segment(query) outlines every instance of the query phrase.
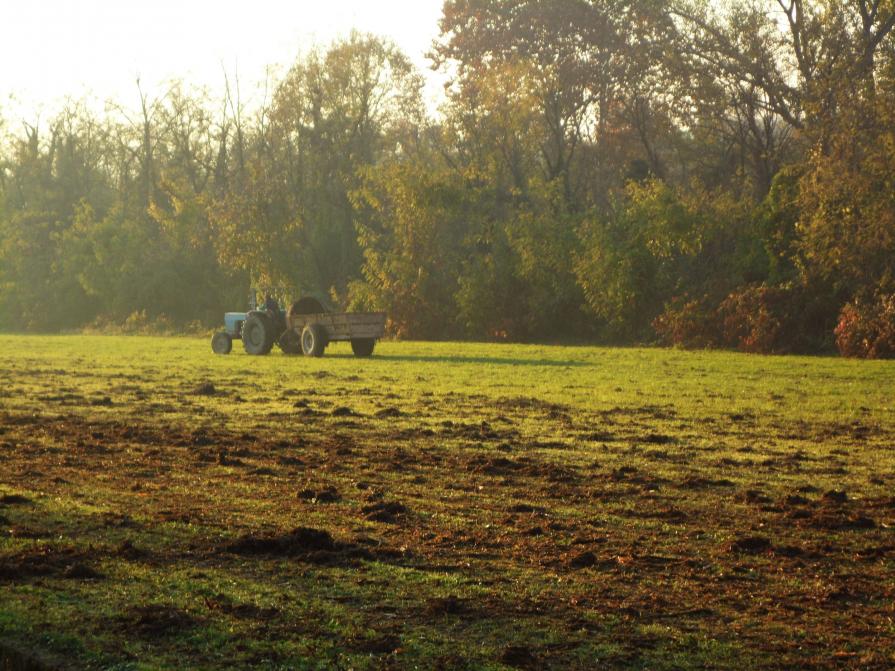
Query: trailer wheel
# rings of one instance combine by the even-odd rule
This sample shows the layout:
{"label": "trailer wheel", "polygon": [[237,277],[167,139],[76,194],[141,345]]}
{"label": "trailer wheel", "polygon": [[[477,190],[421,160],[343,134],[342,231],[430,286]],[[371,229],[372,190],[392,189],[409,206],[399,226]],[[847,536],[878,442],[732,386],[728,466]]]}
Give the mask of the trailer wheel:
{"label": "trailer wheel", "polygon": [[289,329],[282,334],[278,341],[278,345],[283,352],[288,355],[296,355],[302,353],[301,337],[293,330]]}
{"label": "trailer wheel", "polygon": [[252,314],[247,317],[242,329],[242,335],[243,345],[246,352],[251,355],[265,355],[269,353],[273,344],[272,329],[272,325],[266,315],[258,314]]}
{"label": "trailer wheel", "polygon": [[325,330],[320,324],[311,324],[304,327],[301,334],[301,348],[304,355],[308,356],[319,357],[323,356],[327,343],[327,335]]}
{"label": "trailer wheel", "polygon": [[373,353],[376,341],[372,338],[359,338],[351,340],[351,345],[354,355],[358,357],[370,357]]}
{"label": "trailer wheel", "polygon": [[232,350],[232,338],[228,332],[218,332],[213,337],[211,343],[213,352],[220,355],[228,355]]}

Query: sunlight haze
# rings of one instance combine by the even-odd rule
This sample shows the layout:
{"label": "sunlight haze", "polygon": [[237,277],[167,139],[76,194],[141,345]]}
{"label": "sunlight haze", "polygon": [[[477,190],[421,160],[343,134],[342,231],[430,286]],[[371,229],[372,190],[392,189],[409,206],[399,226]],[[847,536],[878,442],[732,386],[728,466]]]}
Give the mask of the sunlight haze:
{"label": "sunlight haze", "polygon": [[392,0],[380,3],[361,0],[334,0],[326,2],[259,0],[250,3],[231,0],[159,0],[154,3],[119,2],[112,0],[43,0],[31,3],[5,3],[0,31],[0,110],[24,117],[49,116],[64,98],[85,99],[94,106],[109,100],[132,108],[137,102],[136,79],[140,77],[145,92],[159,95],[167,81],[180,78],[190,85],[208,87],[213,94],[223,89],[224,69],[231,78],[238,72],[244,100],[251,106],[270,66],[277,72],[293,63],[299,54],[317,45],[325,46],[355,29],[390,38],[420,67],[427,80],[426,101],[431,107],[437,102],[443,78],[432,72],[425,56],[437,34],[442,0]]}

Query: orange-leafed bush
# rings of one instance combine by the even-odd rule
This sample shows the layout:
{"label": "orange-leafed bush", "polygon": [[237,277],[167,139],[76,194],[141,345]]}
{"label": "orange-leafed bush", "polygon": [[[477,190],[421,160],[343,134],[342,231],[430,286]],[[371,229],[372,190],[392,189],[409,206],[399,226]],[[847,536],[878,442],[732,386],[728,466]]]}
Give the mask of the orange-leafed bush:
{"label": "orange-leafed bush", "polygon": [[856,300],[843,306],[835,331],[836,343],[840,353],[844,356],[866,358],[889,358],[895,356],[895,294],[878,292],[869,300]]}
{"label": "orange-leafed bush", "polygon": [[684,297],[675,299],[666,306],[664,312],[654,320],[653,327],[660,340],[665,344],[691,349],[699,349],[716,347],[722,344],[722,325],[715,305],[706,297],[697,300]]}
{"label": "orange-leafed bush", "polygon": [[802,322],[805,309],[805,298],[801,287],[790,284],[775,286],[762,284],[745,287],[729,295],[722,303],[719,309],[720,316],[723,321],[724,340],[728,344],[746,352],[763,353],[780,353],[794,351],[804,329]]}
{"label": "orange-leafed bush", "polygon": [[720,309],[723,318],[725,342],[745,351],[765,353],[773,352],[778,341],[781,323],[772,306],[778,302],[775,289],[766,285],[748,287],[731,294],[722,303]]}

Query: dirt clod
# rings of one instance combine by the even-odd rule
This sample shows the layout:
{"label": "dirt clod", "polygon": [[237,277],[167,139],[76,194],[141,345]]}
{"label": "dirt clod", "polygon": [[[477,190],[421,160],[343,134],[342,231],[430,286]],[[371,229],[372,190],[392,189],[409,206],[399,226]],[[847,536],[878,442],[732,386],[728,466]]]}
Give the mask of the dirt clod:
{"label": "dirt clod", "polygon": [[334,503],[341,500],[341,496],[335,487],[329,486],[319,490],[307,488],[302,490],[298,494],[298,498],[315,503],[321,504]]}
{"label": "dirt clod", "polygon": [[268,621],[279,616],[280,612],[277,608],[271,607],[260,607],[251,603],[234,603],[232,599],[223,594],[219,594],[212,597],[206,597],[204,601],[206,606],[209,610],[222,612],[240,619],[248,620],[252,619],[259,620]]}
{"label": "dirt clod", "polygon": [[831,504],[843,504],[848,501],[848,497],[845,491],[837,490],[831,490],[823,494],[821,498],[824,503]]}
{"label": "dirt clod", "polygon": [[[280,535],[247,535],[222,548],[223,552],[246,556],[286,557],[314,564],[325,565],[351,565],[358,560],[369,560],[374,558],[370,551],[355,544],[337,541],[325,530],[301,527],[286,534]],[[382,557],[386,557],[386,551],[382,550]]]}
{"label": "dirt clod", "polygon": [[395,418],[400,417],[405,414],[397,408],[393,407],[389,407],[378,410],[375,414],[376,418]]}
{"label": "dirt clod", "polygon": [[614,482],[621,482],[633,479],[638,474],[638,468],[631,466],[623,466],[614,469],[609,478]]}
{"label": "dirt clod", "polygon": [[148,553],[144,550],[135,546],[131,540],[124,540],[115,550],[115,555],[130,560],[137,560],[145,558]]}
{"label": "dirt clod", "polygon": [[216,395],[217,391],[215,385],[210,382],[203,382],[198,385],[193,389],[192,394],[199,396],[212,396]]}
{"label": "dirt clod", "polygon": [[514,505],[509,508],[509,512],[516,513],[525,514],[545,512],[543,507],[537,506],[530,504],[524,503],[520,503]]}
{"label": "dirt clod", "polygon": [[450,595],[443,598],[433,598],[428,601],[426,610],[428,614],[432,616],[445,615],[460,615],[469,612],[469,605],[465,600],[461,599],[454,595]]}
{"label": "dirt clod", "polygon": [[98,580],[103,578],[104,576],[94,569],[83,563],[77,562],[67,567],[62,573],[62,577],[69,579],[84,580]]}
{"label": "dirt clod", "polygon": [[287,456],[281,456],[277,457],[277,464],[287,466],[300,466],[304,464],[304,463],[300,458]]}
{"label": "dirt clod", "polygon": [[675,439],[672,437],[667,435],[655,433],[652,433],[645,436],[641,439],[643,443],[662,445],[674,443]]}
{"label": "dirt clod", "polygon": [[800,547],[792,545],[786,545],[782,546],[775,546],[773,549],[773,554],[777,556],[794,558],[805,555],[805,551]]}
{"label": "dirt clod", "polygon": [[399,637],[392,635],[386,635],[374,638],[356,641],[352,647],[362,653],[383,655],[393,653],[401,647],[401,641]]}
{"label": "dirt clod", "polygon": [[823,529],[832,531],[843,530],[868,530],[876,528],[877,524],[872,518],[859,514],[846,515],[828,514],[821,514],[809,519],[809,526],[819,529]]}
{"label": "dirt clod", "polygon": [[672,523],[683,523],[689,519],[689,515],[680,509],[672,507],[662,508],[652,515],[654,518]]}
{"label": "dirt clod", "polygon": [[31,499],[21,495],[15,494],[8,494],[6,495],[0,496],[0,505],[5,505],[9,506],[16,505],[27,505],[32,503]]}
{"label": "dirt clod", "polygon": [[409,511],[406,506],[396,501],[390,502],[379,502],[367,505],[362,508],[362,512],[367,520],[385,523],[396,523],[398,518],[406,515]]}
{"label": "dirt clod", "polygon": [[197,619],[189,614],[175,607],[158,604],[136,607],[120,619],[121,628],[145,638],[160,638],[179,634],[187,630],[195,628],[199,623]]}
{"label": "dirt clod", "polygon": [[328,487],[318,492],[313,500],[316,503],[334,503],[341,500],[341,496],[338,491],[338,490],[333,487]]}
{"label": "dirt clod", "polygon": [[248,535],[229,545],[226,550],[235,554],[250,555],[272,555],[296,557],[322,551],[331,552],[336,549],[335,541],[327,531],[312,528],[300,527],[287,534],[279,536],[258,536]]}
{"label": "dirt clod", "polygon": [[469,461],[467,468],[468,471],[492,475],[509,475],[521,469],[523,465],[518,462],[504,457],[488,458],[477,457]]}
{"label": "dirt clod", "polygon": [[728,544],[728,551],[743,554],[760,554],[768,552],[773,548],[772,543],[768,538],[759,536],[752,536],[739,539]]}
{"label": "dirt clod", "polygon": [[698,490],[712,488],[726,488],[735,486],[735,483],[728,479],[714,479],[696,476],[692,476],[685,479],[680,485],[686,489]]}
{"label": "dirt clod", "polygon": [[575,556],[569,560],[569,567],[571,568],[578,569],[592,567],[596,565],[598,561],[597,556],[592,552],[588,551]]}
{"label": "dirt clod", "polygon": [[754,504],[766,504],[771,502],[770,497],[758,490],[748,490],[742,495],[742,500],[747,503]]}
{"label": "dirt clod", "polygon": [[70,566],[84,561],[83,553],[74,548],[68,547],[36,546],[13,555],[0,558],[0,583],[6,581],[21,582],[34,577],[51,576],[61,576]]}
{"label": "dirt clod", "polygon": [[505,648],[499,659],[501,663],[514,668],[525,669],[534,669],[539,668],[539,661],[535,654],[526,646],[513,645]]}

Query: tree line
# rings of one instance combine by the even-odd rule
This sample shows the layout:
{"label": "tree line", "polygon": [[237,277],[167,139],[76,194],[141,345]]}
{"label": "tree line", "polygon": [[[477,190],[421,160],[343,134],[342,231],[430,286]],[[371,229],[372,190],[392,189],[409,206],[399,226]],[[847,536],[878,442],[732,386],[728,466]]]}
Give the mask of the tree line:
{"label": "tree line", "polygon": [[0,329],[45,332],[140,320],[214,325],[224,310],[243,307],[250,285],[322,293],[346,309],[386,309],[391,331],[399,337],[666,343],[689,347],[732,347],[755,352],[840,352],[871,357],[895,355],[895,4],[889,0],[747,0],[720,8],[707,0],[446,0],[430,59],[453,75],[441,110],[433,116],[423,104],[423,76],[389,40],[358,33],[303,55],[271,88],[262,105],[247,110],[233,81],[221,100],[177,83],[158,98],[139,90],[139,105],[98,116],[74,102],[47,123],[0,121]]}

